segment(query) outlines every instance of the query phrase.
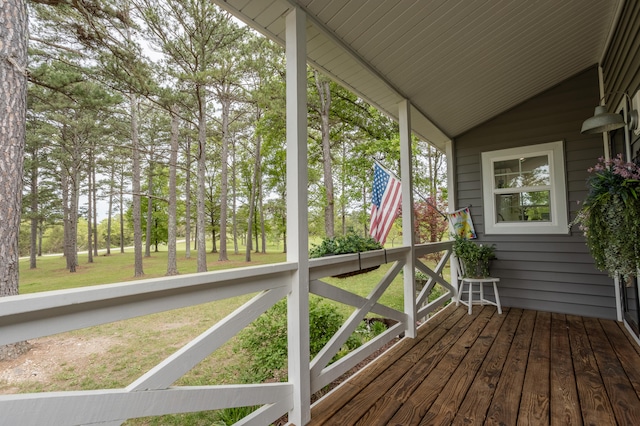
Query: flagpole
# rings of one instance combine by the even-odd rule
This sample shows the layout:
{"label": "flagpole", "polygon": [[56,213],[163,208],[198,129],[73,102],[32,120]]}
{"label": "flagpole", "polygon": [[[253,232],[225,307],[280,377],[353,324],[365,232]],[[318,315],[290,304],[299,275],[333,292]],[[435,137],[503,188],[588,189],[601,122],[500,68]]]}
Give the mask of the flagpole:
{"label": "flagpole", "polygon": [[[417,191],[416,192],[415,187],[413,190],[414,194],[418,195],[425,202],[444,218],[446,220],[448,220],[448,216],[440,211],[437,207],[430,202],[421,194]],[[383,166],[378,160],[374,159],[374,163],[378,165],[380,168],[400,181],[400,178],[394,173]]]}
{"label": "flagpole", "polygon": [[440,211],[439,212],[438,208],[429,201],[421,194],[415,190],[414,189],[414,193],[424,200],[423,201],[429,205],[431,207],[445,219],[443,220],[448,220],[448,216]]}

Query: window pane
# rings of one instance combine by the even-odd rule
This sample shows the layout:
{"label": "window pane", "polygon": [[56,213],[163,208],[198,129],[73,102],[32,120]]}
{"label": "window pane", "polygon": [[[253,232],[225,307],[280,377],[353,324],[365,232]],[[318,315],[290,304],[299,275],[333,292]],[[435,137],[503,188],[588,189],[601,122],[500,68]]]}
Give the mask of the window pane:
{"label": "window pane", "polygon": [[550,180],[549,159],[547,155],[532,157],[524,157],[502,161],[496,161],[494,164],[494,188],[517,188],[533,186],[543,186],[550,185]]}
{"label": "window pane", "polygon": [[550,191],[536,191],[534,192],[527,192],[495,195],[496,207],[496,222],[524,222],[528,221],[545,222],[551,221],[550,206]]}

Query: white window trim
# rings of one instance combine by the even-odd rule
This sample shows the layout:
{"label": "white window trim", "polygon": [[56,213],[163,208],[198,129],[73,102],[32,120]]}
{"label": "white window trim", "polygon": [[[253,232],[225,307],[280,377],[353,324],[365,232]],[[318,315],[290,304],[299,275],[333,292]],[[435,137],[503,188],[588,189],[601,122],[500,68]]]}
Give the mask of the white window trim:
{"label": "white window trim", "polygon": [[[549,143],[485,152],[481,153],[483,192],[484,220],[485,234],[569,234],[564,154],[563,140]],[[548,222],[496,222],[494,187],[493,189],[494,167],[495,161],[503,161],[525,156],[529,157],[539,155],[548,155],[550,160],[550,186],[551,216],[552,220]]]}

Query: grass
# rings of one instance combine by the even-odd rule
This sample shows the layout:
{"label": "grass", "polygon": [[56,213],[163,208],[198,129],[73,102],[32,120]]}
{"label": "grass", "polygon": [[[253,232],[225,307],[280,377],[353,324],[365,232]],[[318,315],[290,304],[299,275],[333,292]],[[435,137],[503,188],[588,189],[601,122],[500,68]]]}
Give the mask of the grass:
{"label": "grass", "polygon": [[[109,343],[104,351],[91,354],[80,363],[61,363],[47,383],[28,381],[20,384],[18,392],[34,392],[125,387],[168,356],[225,317],[254,295],[244,295],[233,298],[83,329],[55,336],[61,339],[79,339],[83,341],[105,340]],[[20,294],[134,280],[133,273],[133,250],[129,249],[126,253],[112,252],[110,256],[96,256],[91,264],[87,263],[87,254],[80,255],[77,273],[68,273],[64,257],[59,256],[39,257],[36,269],[29,269],[28,259],[20,261]],[[239,383],[239,365],[242,365],[242,355],[234,352],[232,339],[178,380],[176,384],[195,386],[199,385]],[[217,253],[207,253],[208,270],[215,270],[286,261],[286,255],[272,247],[267,254],[252,253],[252,263],[245,262],[244,249],[237,255],[229,253],[229,261],[219,262]],[[378,270],[346,279],[326,278],[327,282],[364,297],[369,294],[392,265],[382,265]],[[156,418],[134,419],[126,423],[135,425],[177,424],[200,425],[221,424],[218,415],[212,411]],[[166,271],[167,252],[165,248],[143,260],[145,278],[162,277]],[[380,299],[381,303],[402,311],[404,294],[402,278],[399,274]],[[192,259],[184,259],[184,245],[178,251],[178,268],[181,274],[195,273],[197,252],[192,251]],[[354,311],[352,307],[337,303],[340,312],[346,318]],[[0,393],[12,386],[0,381]]]}
{"label": "grass", "polygon": [[[61,256],[49,256],[37,258],[37,269],[29,269],[29,259],[20,260],[20,271],[19,292],[22,294],[128,281],[134,281],[134,266],[133,249],[129,247],[124,254],[113,250],[110,256],[101,255],[93,257],[94,263],[88,263],[88,254],[82,254],[78,255],[78,263],[77,272],[73,273],[67,272],[65,259]],[[246,262],[244,248],[237,255],[232,253],[228,254],[229,261],[218,261],[219,253],[207,253],[207,266],[210,271],[281,262],[286,261],[286,254],[269,247],[267,254],[257,253],[251,253],[252,262]],[[152,252],[150,257],[143,257],[144,278],[156,278],[166,275],[167,255],[166,246],[161,246],[159,252]],[[192,250],[190,259],[185,258],[184,244],[178,246],[177,262],[180,274],[195,273],[197,269],[197,252]]]}

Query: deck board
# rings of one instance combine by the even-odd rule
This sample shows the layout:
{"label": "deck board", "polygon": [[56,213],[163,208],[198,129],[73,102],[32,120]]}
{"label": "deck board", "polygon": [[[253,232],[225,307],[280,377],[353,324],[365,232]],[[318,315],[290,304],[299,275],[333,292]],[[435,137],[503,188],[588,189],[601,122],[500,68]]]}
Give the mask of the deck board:
{"label": "deck board", "polygon": [[570,339],[578,392],[581,406],[584,423],[596,425],[607,425],[616,424],[613,410],[605,389],[602,377],[591,348],[589,340],[581,318],[574,316],[568,316],[569,329]]}
{"label": "deck board", "polygon": [[554,349],[551,353],[550,398],[554,403],[551,407],[551,425],[574,425],[578,426],[582,425],[582,416],[579,409],[580,408],[574,372],[573,362],[571,356],[571,349],[567,327],[566,316],[562,314],[552,314],[551,345]]}
{"label": "deck board", "polygon": [[602,378],[616,418],[620,424],[636,425],[640,425],[640,401],[621,364],[605,334],[598,320],[591,318],[585,318],[584,323],[596,361],[599,367]]}
{"label": "deck board", "polygon": [[369,425],[472,424],[501,425],[588,424],[640,424],[640,352],[624,327],[613,321],[517,309],[504,309],[503,315],[498,315],[495,308],[475,306],[472,315],[466,315],[466,309],[450,306],[418,329],[418,336],[414,339],[404,339],[355,376],[344,383],[312,407],[312,425]]}
{"label": "deck board", "polygon": [[490,405],[495,393],[497,384],[501,376],[522,312],[521,310],[511,310],[506,316],[505,321],[495,342],[484,360],[480,370],[473,383],[468,391],[467,396],[457,412],[456,418],[454,420],[454,424],[478,424],[484,422]]}
{"label": "deck board", "polygon": [[551,314],[547,312],[538,312],[536,318],[522,392],[517,424],[523,426],[531,426],[549,424],[549,409],[550,391],[549,387],[550,365],[550,338]]}
{"label": "deck board", "polygon": [[495,313],[490,319],[461,362],[457,367],[447,383],[421,421],[420,425],[446,425],[451,424],[457,413],[458,409],[472,384],[485,358],[498,334],[498,332],[504,321],[505,316]]}
{"label": "deck board", "polygon": [[535,320],[535,312],[531,311],[523,312],[504,366],[501,377],[487,415],[486,424],[491,425],[516,425],[522,391]]}

